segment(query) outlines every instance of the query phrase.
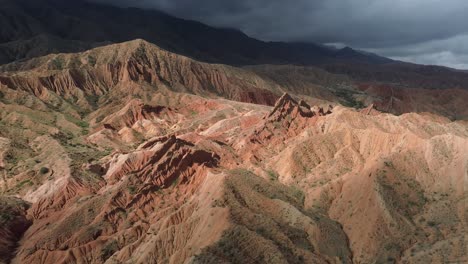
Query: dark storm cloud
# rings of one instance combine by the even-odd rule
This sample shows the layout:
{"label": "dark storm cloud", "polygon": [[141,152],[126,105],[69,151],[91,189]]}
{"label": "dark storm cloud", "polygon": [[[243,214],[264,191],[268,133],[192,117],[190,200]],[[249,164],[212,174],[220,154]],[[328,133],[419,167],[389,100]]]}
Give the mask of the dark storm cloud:
{"label": "dark storm cloud", "polygon": [[428,64],[436,64],[468,68],[468,32],[468,1],[464,0],[275,0],[128,0],[94,0],[125,6],[135,6],[145,8],[155,8],[180,17],[197,20],[215,26],[238,28],[250,35],[264,40],[309,41],[324,43],[338,43],[379,53],[390,57]]}

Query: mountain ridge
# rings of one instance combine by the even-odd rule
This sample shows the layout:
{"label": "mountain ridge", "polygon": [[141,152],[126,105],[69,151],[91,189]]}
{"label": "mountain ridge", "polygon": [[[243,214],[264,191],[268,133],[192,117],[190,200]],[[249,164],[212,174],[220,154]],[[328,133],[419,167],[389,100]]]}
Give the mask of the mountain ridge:
{"label": "mountain ridge", "polygon": [[[170,52],[142,39],[71,54],[54,54],[1,66],[0,79],[0,183],[0,233],[5,235],[0,244],[0,253],[15,250],[14,254],[0,254],[0,261],[16,263],[33,262],[152,263],[218,263],[223,260],[241,263],[248,261],[264,263],[376,263],[391,262],[432,263],[442,257],[454,261],[466,255],[463,181],[467,162],[468,133],[467,122],[462,120],[453,121],[443,116],[459,115],[463,119],[467,116],[464,90],[398,89],[394,87],[358,84],[346,76],[338,76],[316,67],[264,65],[241,68],[226,65],[201,62]],[[343,107],[340,103],[349,103],[351,107]]]}
{"label": "mountain ridge", "polygon": [[[62,0],[0,0],[12,6],[11,14],[0,4],[0,22],[35,22],[15,32],[0,26],[0,37],[18,33],[25,38],[0,46],[10,51],[9,56],[35,56],[0,65],[0,263],[167,263],[174,264],[261,263],[290,264],[412,263],[467,262],[467,239],[466,176],[468,165],[468,119],[466,74],[449,69],[408,64],[361,62],[370,55],[347,48],[336,50],[304,44],[261,43],[233,30],[221,30],[165,16],[150,17],[153,11],[114,8],[77,1],[69,5]],[[118,18],[131,21],[122,30],[133,29],[139,36],[152,33],[146,26],[154,21],[155,32],[163,32],[159,45],[141,38],[115,43],[107,37],[120,38],[111,22]],[[255,47],[271,47],[264,54],[243,44],[245,40]],[[84,41],[76,47],[70,38],[82,33]],[[102,14],[103,23],[92,28],[99,20],[88,16]],[[333,62],[315,61],[325,55],[333,57]],[[35,36],[41,27],[54,33]],[[71,53],[59,53],[60,48],[73,49]],[[232,37],[215,43],[220,36]],[[227,42],[233,45],[226,48],[219,45]],[[297,65],[310,59],[311,65]],[[82,32],[88,27],[97,31]],[[298,58],[309,51],[309,57]],[[193,28],[204,29],[190,33]],[[256,65],[242,65],[254,61]]]}
{"label": "mountain ridge", "polygon": [[[106,41],[117,42],[127,41],[138,38],[143,38],[168,50],[208,62],[221,62],[225,64],[239,65],[265,63],[287,63],[314,64],[321,60],[339,59],[339,53],[317,44],[307,43],[263,42],[250,37],[238,30],[211,27],[195,21],[176,18],[157,10],[144,10],[136,8],[121,8],[81,1],[64,4],[60,1],[50,0],[41,0],[42,4],[32,1],[23,0],[19,1],[3,0],[13,7],[9,12],[13,12],[15,19],[26,26],[24,31],[6,32],[0,35],[0,39],[2,43],[33,38],[41,34],[49,34],[64,40],[80,40],[92,44]],[[71,31],[60,25],[50,24],[47,19],[53,19],[74,25]],[[9,29],[12,22],[9,18],[12,14],[5,16],[0,11],[0,19],[3,19],[4,31]],[[113,27],[107,22],[101,23],[95,18],[85,15],[87,9],[96,16],[100,16],[103,20],[112,21],[118,25]],[[144,29],[138,30],[133,34],[128,28],[139,28],[138,25],[149,26],[151,20],[152,30]],[[85,24],[87,28],[93,28],[94,32],[81,32],[81,36],[76,34]],[[193,48],[179,45],[182,39],[188,40]],[[114,20],[119,16],[124,17],[129,25]],[[369,57],[363,57],[359,61],[374,60]],[[373,62],[380,62],[385,59],[380,57]],[[77,24],[79,20],[84,21],[84,25]],[[47,14],[53,17],[45,17],[41,14]],[[119,27],[123,34],[115,30]],[[143,23],[137,21],[148,21]]]}
{"label": "mountain ridge", "polygon": [[[109,93],[128,93],[122,89],[127,85],[134,87],[143,83],[147,85],[165,87],[173,91],[194,93],[199,95],[221,97],[232,100],[272,105],[284,91],[299,96],[306,96],[314,102],[325,101],[339,103],[359,108],[374,104],[379,110],[399,114],[415,111],[420,112],[429,112],[446,116],[453,119],[466,119],[468,115],[467,109],[463,105],[463,99],[468,91],[461,89],[426,89],[417,87],[430,81],[433,77],[423,81],[415,79],[414,87],[401,87],[390,84],[372,83],[354,79],[345,74],[337,74],[325,71],[319,67],[284,65],[259,65],[240,68],[222,64],[213,64],[197,61],[185,56],[173,53],[147,41],[141,39],[100,47],[78,53],[53,54],[42,57],[12,63],[0,66],[0,82],[12,88],[28,89],[36,94],[40,91],[52,91],[58,95],[80,101],[82,109],[91,109],[92,101]],[[365,68],[356,69],[366,73]]]}
{"label": "mountain ridge", "polygon": [[171,52],[183,55],[199,61],[237,66],[258,65],[289,65],[317,67],[334,74],[347,75],[356,82],[390,85],[395,88],[458,89],[468,89],[468,76],[466,72],[438,66],[426,66],[396,61],[346,47],[342,49],[333,49],[319,44],[309,43],[264,42],[250,37],[237,30],[211,27],[199,22],[177,18],[156,10],[144,10],[136,8],[121,8],[102,4],[90,3],[83,0],[68,2],[53,0],[21,1],[3,0],[7,5],[0,6],[0,22],[3,26],[0,32],[0,64],[45,55],[50,53],[79,52],[112,43],[120,43],[137,39],[143,39]]}

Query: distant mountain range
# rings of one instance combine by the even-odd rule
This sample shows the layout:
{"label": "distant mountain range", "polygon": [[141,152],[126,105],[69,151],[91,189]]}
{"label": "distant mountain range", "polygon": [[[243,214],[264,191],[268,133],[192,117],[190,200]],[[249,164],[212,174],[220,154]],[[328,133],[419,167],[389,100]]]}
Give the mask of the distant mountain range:
{"label": "distant mountain range", "polygon": [[0,0],[0,237],[0,263],[289,263],[466,263],[466,178],[468,139],[468,73],[443,67],[418,65],[394,61],[350,48],[336,49],[318,44],[262,42],[235,30],[213,28],[196,22],[178,19],[156,11],[126,9],[71,0]]}
{"label": "distant mountain range", "polygon": [[104,43],[111,42],[122,42],[140,38],[156,44],[167,50],[203,61],[236,65],[259,64],[300,64],[309,65],[330,62],[348,61],[378,64],[393,62],[388,59],[374,55],[365,54],[350,48],[334,49],[311,43],[299,43],[265,42],[254,39],[237,30],[210,27],[198,22],[176,18],[155,10],[145,10],[133,8],[121,8],[80,1],[36,0],[2,0],[2,7],[0,11],[0,21],[2,25],[0,32],[0,62],[4,63],[19,59],[28,58],[53,52],[74,52]]}
{"label": "distant mountain range", "polygon": [[151,42],[166,50],[193,58],[200,61],[238,66],[270,64],[285,65],[318,66],[332,73],[346,75],[361,82],[381,82],[401,87],[438,89],[443,88],[468,88],[468,73],[437,66],[424,66],[396,61],[373,54],[348,48],[337,49],[318,44],[308,43],[265,42],[250,37],[238,30],[211,27],[201,23],[177,18],[156,10],[146,10],[135,8],[123,8],[87,2],[83,0],[73,1],[47,0],[0,0],[0,64],[56,53],[78,52],[99,46],[139,39]]}

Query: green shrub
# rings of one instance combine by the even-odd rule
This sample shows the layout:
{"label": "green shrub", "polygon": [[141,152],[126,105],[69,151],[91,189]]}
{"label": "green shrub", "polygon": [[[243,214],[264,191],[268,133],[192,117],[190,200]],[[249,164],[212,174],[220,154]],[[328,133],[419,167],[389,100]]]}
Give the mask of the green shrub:
{"label": "green shrub", "polygon": [[52,62],[53,69],[58,70],[62,70],[65,66],[65,60],[61,57],[57,57],[53,59]]}
{"label": "green shrub", "polygon": [[88,57],[88,63],[93,67],[96,65],[97,61],[98,60],[94,57],[90,55]]}
{"label": "green shrub", "polygon": [[271,181],[273,181],[278,180],[279,176],[276,172],[272,170],[268,170],[267,173]]}
{"label": "green shrub", "polygon": [[46,167],[42,167],[40,170],[41,175],[42,174],[46,174],[49,173],[50,170],[48,170],[50,169]]}
{"label": "green shrub", "polygon": [[305,194],[299,189],[293,186],[292,188],[291,186],[291,189],[293,193],[292,193],[295,198],[303,204],[305,200]]}
{"label": "green shrub", "polygon": [[17,190],[18,189],[22,189],[25,186],[32,186],[34,185],[32,181],[30,180],[25,180],[21,182],[16,185]]}
{"label": "green shrub", "polygon": [[333,93],[340,98],[340,103],[344,105],[344,106],[351,107],[358,109],[361,109],[365,107],[365,104],[364,106],[363,102],[356,100],[354,96],[357,92],[355,91],[350,90],[346,89],[339,89],[333,92]]}
{"label": "green shrub", "polygon": [[104,261],[111,257],[114,253],[118,251],[119,249],[117,242],[114,239],[114,241],[107,243],[104,247],[101,252],[101,257]]}
{"label": "green shrub", "polygon": [[103,115],[101,115],[96,118],[96,122],[99,123],[105,119],[105,116]]}
{"label": "green shrub", "polygon": [[136,187],[134,186],[129,186],[128,189],[129,193],[132,195],[136,193]]}
{"label": "green shrub", "polygon": [[0,212],[0,224],[4,224],[9,222],[14,219],[14,214],[13,216],[10,212],[4,211],[6,212]]}

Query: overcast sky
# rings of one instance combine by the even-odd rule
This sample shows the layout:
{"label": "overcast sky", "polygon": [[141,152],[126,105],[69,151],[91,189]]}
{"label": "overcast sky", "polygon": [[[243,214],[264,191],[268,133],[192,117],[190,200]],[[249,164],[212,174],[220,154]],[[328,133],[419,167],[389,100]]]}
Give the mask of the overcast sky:
{"label": "overcast sky", "polygon": [[340,46],[346,45],[355,48],[375,52],[381,55],[401,60],[425,64],[442,65],[457,68],[468,69],[468,0],[463,0],[93,0],[101,2],[146,8],[156,8],[179,17],[196,20],[215,26],[237,28],[252,36],[263,40],[304,41],[328,44],[333,43]]}

